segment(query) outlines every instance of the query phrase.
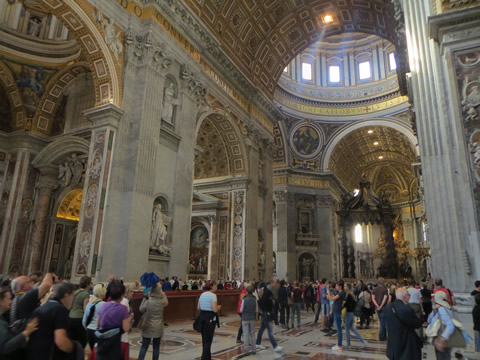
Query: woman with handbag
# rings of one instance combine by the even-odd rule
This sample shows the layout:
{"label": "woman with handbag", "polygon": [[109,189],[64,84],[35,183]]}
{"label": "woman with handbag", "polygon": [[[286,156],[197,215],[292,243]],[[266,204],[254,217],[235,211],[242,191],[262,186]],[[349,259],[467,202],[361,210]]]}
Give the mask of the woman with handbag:
{"label": "woman with handbag", "polygon": [[[465,347],[460,344],[455,344],[451,341],[449,341],[454,334],[457,339],[455,332],[457,330],[452,320],[451,307],[447,300],[446,292],[440,291],[434,294],[434,308],[428,319],[429,329],[430,333],[436,330],[432,330],[433,327],[437,328],[437,333],[433,340],[433,344],[435,348],[436,360],[445,360],[451,358],[451,351],[453,347]],[[461,335],[463,339],[463,334],[461,334]]]}
{"label": "woman with handbag", "polygon": [[153,287],[149,296],[146,294],[143,299],[139,309],[143,314],[139,322],[138,327],[141,331],[142,341],[142,345],[139,354],[138,360],[144,360],[151,341],[152,341],[153,351],[152,360],[158,360],[159,358],[161,337],[163,336],[164,328],[163,314],[164,308],[168,305],[168,301],[167,297],[161,288],[161,285],[157,284],[157,286]]}
{"label": "woman with handbag", "polygon": [[215,291],[217,290],[215,281],[209,280],[205,283],[204,290],[205,290],[201,295],[198,302],[198,309],[200,310],[200,314],[199,318],[202,337],[202,355],[201,360],[211,360],[211,346],[213,341],[215,326],[219,326],[219,321],[217,312],[221,310],[221,305],[217,305],[217,298]]}

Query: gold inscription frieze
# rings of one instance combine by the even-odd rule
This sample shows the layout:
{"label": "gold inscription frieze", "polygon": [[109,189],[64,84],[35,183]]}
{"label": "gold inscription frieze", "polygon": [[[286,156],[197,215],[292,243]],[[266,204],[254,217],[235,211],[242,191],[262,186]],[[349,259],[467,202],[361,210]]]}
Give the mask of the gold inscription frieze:
{"label": "gold inscription frieze", "polygon": [[330,187],[329,181],[325,180],[311,179],[306,178],[297,176],[274,176],[273,181],[273,185],[291,185],[307,187],[316,188],[326,189]]}
{"label": "gold inscription frieze", "polygon": [[395,98],[369,105],[361,106],[326,107],[305,105],[282,96],[278,101],[289,108],[308,114],[330,116],[347,116],[362,115],[376,112],[388,109],[408,102],[408,97],[404,96],[399,96]]}
{"label": "gold inscription frieze", "polygon": [[251,115],[256,118],[271,132],[273,132],[273,124],[256,106],[249,104],[246,98],[237,91],[231,84],[216,73],[212,66],[202,57],[200,51],[187,39],[182,34],[162,13],[153,6],[143,7],[135,1],[131,0],[116,0],[125,10],[141,19],[154,19],[177,43],[183,47],[192,58],[200,64],[204,72],[212,79],[232,98]]}

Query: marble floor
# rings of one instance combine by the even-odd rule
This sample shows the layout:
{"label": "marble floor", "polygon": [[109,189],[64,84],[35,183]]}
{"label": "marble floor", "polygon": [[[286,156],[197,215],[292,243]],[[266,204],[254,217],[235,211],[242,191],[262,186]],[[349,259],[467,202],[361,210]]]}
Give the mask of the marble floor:
{"label": "marble floor", "polygon": [[[313,321],[314,317],[312,313],[301,312],[301,328],[286,330],[278,326],[274,327],[275,337],[279,345],[284,348],[282,352],[274,353],[265,331],[262,342],[266,349],[258,351],[256,355],[244,353],[241,344],[236,344],[236,336],[239,324],[238,316],[233,315],[221,317],[221,327],[216,329],[212,350],[212,359],[216,360],[239,359],[260,359],[264,360],[271,359],[296,360],[325,360],[336,359],[340,360],[373,359],[386,359],[385,352],[386,347],[385,343],[377,341],[378,323],[374,321],[370,330],[359,330],[360,334],[367,340],[368,344],[364,349],[360,347],[361,343],[353,336],[350,348],[337,353],[330,349],[336,344],[336,336],[327,337]],[[201,335],[192,329],[193,321],[184,321],[169,324],[165,329],[165,334],[162,340],[160,358],[176,360],[184,359],[189,360],[200,359],[201,353]],[[130,350],[130,356],[133,360],[137,358],[141,343],[140,333],[135,329],[129,336],[131,345]],[[424,348],[423,359],[435,359],[433,348],[429,344]],[[480,359],[476,356],[466,353],[464,358],[471,359]],[[151,359],[151,346],[145,359]]]}

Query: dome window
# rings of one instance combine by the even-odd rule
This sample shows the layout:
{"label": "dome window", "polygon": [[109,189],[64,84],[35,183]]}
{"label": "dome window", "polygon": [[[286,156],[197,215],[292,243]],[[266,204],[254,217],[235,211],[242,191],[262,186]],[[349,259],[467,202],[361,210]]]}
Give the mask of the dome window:
{"label": "dome window", "polygon": [[389,60],[389,63],[390,71],[393,71],[397,69],[397,65],[396,60],[395,53],[391,52],[388,56]]}
{"label": "dome window", "polygon": [[366,80],[371,78],[371,65],[370,61],[359,62],[359,79],[362,80]]}
{"label": "dome window", "polygon": [[332,83],[340,83],[341,80],[340,75],[340,66],[336,65],[332,65],[330,66],[329,67],[329,82]]}
{"label": "dome window", "polygon": [[304,62],[302,64],[302,79],[305,80],[312,80],[312,64]]}

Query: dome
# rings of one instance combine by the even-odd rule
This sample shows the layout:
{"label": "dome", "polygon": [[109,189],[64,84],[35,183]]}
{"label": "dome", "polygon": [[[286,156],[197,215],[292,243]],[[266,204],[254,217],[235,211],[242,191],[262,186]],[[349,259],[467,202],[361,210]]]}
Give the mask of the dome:
{"label": "dome", "polygon": [[284,70],[279,80],[275,93],[275,100],[280,106],[284,105],[288,108],[295,108],[299,104],[313,105],[320,104],[336,106],[340,105],[351,106],[359,103],[372,104],[400,97],[397,75],[397,68],[394,45],[388,41],[377,36],[358,33],[345,33],[338,35],[334,35],[317,42],[299,54]]}

